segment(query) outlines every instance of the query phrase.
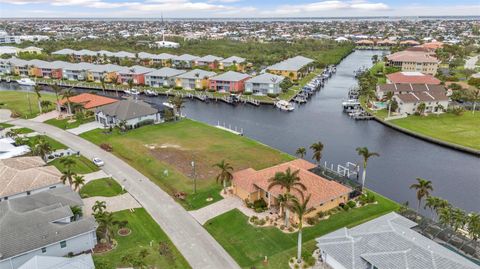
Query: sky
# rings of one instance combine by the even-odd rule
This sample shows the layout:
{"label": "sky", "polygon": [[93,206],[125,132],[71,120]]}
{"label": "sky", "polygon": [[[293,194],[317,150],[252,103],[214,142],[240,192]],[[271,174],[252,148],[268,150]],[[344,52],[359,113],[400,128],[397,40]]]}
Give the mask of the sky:
{"label": "sky", "polygon": [[163,14],[163,18],[230,18],[261,17],[351,17],[374,16],[442,16],[473,15],[480,16],[480,0],[405,0],[401,1],[385,0],[130,0],[0,0],[0,18],[47,18],[52,17],[75,18],[89,18],[93,17],[104,18],[160,18]]}

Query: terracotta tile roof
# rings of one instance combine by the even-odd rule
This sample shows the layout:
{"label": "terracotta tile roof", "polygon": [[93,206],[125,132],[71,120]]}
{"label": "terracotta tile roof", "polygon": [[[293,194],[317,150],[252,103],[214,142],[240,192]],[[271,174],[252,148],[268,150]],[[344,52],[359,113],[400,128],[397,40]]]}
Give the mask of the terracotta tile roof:
{"label": "terracotta tile roof", "polygon": [[388,61],[403,62],[407,62],[426,63],[438,63],[439,61],[437,58],[432,56],[427,53],[420,51],[406,51],[408,50],[397,52],[387,56]]}
{"label": "terracotta tile roof", "polygon": [[[82,93],[80,94],[69,98],[71,103],[75,103],[82,104],[85,109],[89,109],[94,108],[105,105],[117,102],[118,100],[98,95],[89,93]],[[67,99],[63,99],[59,101],[61,105],[65,104]]]}
{"label": "terracotta tile roof", "polygon": [[428,91],[412,92],[400,94],[396,94],[397,97],[405,103],[429,102],[445,101],[449,100],[445,93],[442,91],[435,90],[431,91]]}
{"label": "terracotta tile roof", "polygon": [[385,92],[392,91],[396,93],[401,92],[403,93],[410,92],[435,91],[439,91],[446,92],[446,88],[442,85],[430,84],[418,84],[402,83],[400,84],[383,84],[377,85],[377,91],[381,92]]}
{"label": "terracotta tile roof", "polygon": [[392,83],[396,84],[397,83],[423,84],[437,84],[437,85],[441,83],[441,81],[433,76],[426,74],[425,74],[418,72],[397,72],[390,74],[386,75],[387,79]]}
{"label": "terracotta tile roof", "polygon": [[[268,191],[269,181],[277,172],[284,172],[289,168],[293,171],[299,170],[300,182],[304,184],[307,189],[304,196],[311,195],[309,206],[314,207],[343,195],[350,193],[351,189],[336,182],[325,179],[309,171],[311,169],[315,167],[315,165],[302,159],[296,159],[296,160],[284,163],[257,171],[251,168],[250,168],[233,173],[233,181],[236,186],[250,193],[255,191],[259,188],[267,191],[275,197],[285,192],[285,190],[277,186],[273,187]],[[292,194],[300,198],[299,192],[292,191]]]}
{"label": "terracotta tile roof", "polygon": [[17,158],[12,158],[0,160],[0,197],[8,196],[56,184],[60,183],[61,173],[58,169],[53,166],[45,166],[45,162],[39,157],[19,157]]}

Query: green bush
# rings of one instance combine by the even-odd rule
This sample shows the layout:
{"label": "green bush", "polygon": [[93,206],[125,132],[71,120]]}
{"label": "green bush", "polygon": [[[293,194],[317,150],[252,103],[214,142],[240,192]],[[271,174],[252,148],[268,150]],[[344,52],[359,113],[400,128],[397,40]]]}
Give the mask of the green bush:
{"label": "green bush", "polygon": [[312,225],[316,225],[314,224],[318,223],[318,218],[312,217],[308,217],[310,218],[306,218],[306,220],[307,224]]}
{"label": "green bush", "polygon": [[176,86],[175,85],[174,90],[181,90],[184,88],[180,86]]}
{"label": "green bush", "polygon": [[256,212],[262,212],[266,210],[267,208],[267,204],[263,199],[259,199],[259,200],[254,201],[253,206]]}
{"label": "green bush", "polygon": [[243,96],[244,95],[248,96],[254,94],[251,92],[243,92]]}
{"label": "green bush", "polygon": [[311,255],[304,255],[306,256],[302,256],[302,258],[304,262],[305,265],[310,266],[314,266],[316,261],[314,257]]}
{"label": "green bush", "polygon": [[258,219],[258,217],[257,216],[253,216],[250,218],[250,222],[253,223],[255,223]]}
{"label": "green bush", "polygon": [[154,123],[154,120],[152,119],[148,119],[141,121],[137,123],[137,127],[141,127],[146,125],[150,125]]}
{"label": "green bush", "polygon": [[276,98],[280,95],[278,94],[272,93],[268,93],[267,96],[271,98]]}
{"label": "green bush", "polygon": [[348,211],[350,208],[351,207],[347,204],[345,204],[342,206],[343,210]]}
{"label": "green bush", "polygon": [[352,200],[351,200],[346,204],[351,208],[355,208],[356,206],[356,202]]}
{"label": "green bush", "polygon": [[327,214],[328,213],[324,211],[320,211],[317,213],[317,217],[320,218],[322,218],[326,216]]}

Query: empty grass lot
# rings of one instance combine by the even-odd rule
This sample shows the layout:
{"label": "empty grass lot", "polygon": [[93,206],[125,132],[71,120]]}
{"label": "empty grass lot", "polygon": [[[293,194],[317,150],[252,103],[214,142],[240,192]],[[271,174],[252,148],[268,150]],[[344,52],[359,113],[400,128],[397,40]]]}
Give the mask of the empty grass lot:
{"label": "empty grass lot", "polygon": [[[96,144],[109,143],[113,148],[113,153],[127,162],[170,194],[180,191],[187,192],[187,199],[179,202],[187,209],[197,209],[220,199],[220,186],[214,180],[219,171],[212,166],[224,159],[232,165],[235,171],[250,167],[260,169],[294,159],[289,155],[245,137],[238,136],[228,132],[194,121],[185,119],[177,122],[146,126],[123,133],[115,130],[110,134],[105,134],[103,130],[98,129],[81,134],[82,137]],[[193,186],[191,160],[196,162],[197,188],[197,194],[193,196]],[[214,199],[210,202],[205,201],[210,196]]]}
{"label": "empty grass lot", "polygon": [[[39,111],[38,102],[36,94],[32,92],[8,91],[0,91],[0,109],[9,109],[15,114],[22,118],[32,118],[38,115]],[[42,100],[48,100],[54,103],[56,99],[54,94],[42,93]]]}
{"label": "empty grass lot", "polygon": [[[173,244],[165,233],[161,229],[158,225],[143,208],[137,208],[133,213],[128,210],[121,211],[113,213],[115,220],[122,221],[128,221],[127,227],[132,231],[130,235],[125,237],[119,236],[115,230],[114,239],[119,243],[115,250],[102,254],[95,254],[93,257],[97,269],[111,269],[125,267],[132,267],[122,263],[122,257],[129,255],[138,256],[139,252],[144,249],[148,250],[148,254],[144,259],[145,263],[153,268],[191,268],[187,262]],[[164,242],[168,245],[169,255],[160,255],[158,246],[160,242]],[[152,246],[149,245],[152,241]]]}
{"label": "empty grass lot", "polygon": [[418,116],[410,116],[406,118],[389,121],[391,123],[417,133],[431,137],[440,140],[472,148],[480,151],[480,112],[478,112],[474,115],[469,111],[465,111],[463,115],[459,116],[449,113],[445,113],[440,115]]}
{"label": "empty grass lot", "polygon": [[[248,222],[248,218],[241,212],[236,209],[219,216],[207,222],[204,226],[212,235],[242,267],[247,268],[254,266],[257,268],[288,268],[288,259],[296,255],[297,233],[288,234],[281,232],[278,228],[268,227],[261,228],[252,226]],[[378,194],[375,194],[378,203],[337,213],[311,227],[304,228],[303,233],[303,239],[305,250],[305,255],[311,255],[315,247],[315,243],[314,239],[343,227],[352,227],[398,209],[398,204]],[[265,256],[268,257],[269,263],[265,266],[263,262]]]}
{"label": "empty grass lot", "polygon": [[119,195],[123,193],[122,188],[114,179],[110,178],[102,178],[100,179],[93,180],[84,185],[80,190],[80,194],[82,198],[92,197],[97,196],[107,197],[111,197]]}

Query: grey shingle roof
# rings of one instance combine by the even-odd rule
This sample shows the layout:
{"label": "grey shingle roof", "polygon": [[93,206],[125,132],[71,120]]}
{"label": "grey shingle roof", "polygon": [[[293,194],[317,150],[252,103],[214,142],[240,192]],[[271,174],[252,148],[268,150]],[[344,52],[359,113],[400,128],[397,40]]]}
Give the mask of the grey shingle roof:
{"label": "grey shingle roof", "polygon": [[226,58],[220,61],[223,63],[231,64],[234,60],[237,63],[242,63],[246,61],[246,59],[241,57],[236,56],[233,56]]}
{"label": "grey shingle roof", "polygon": [[246,74],[233,71],[229,71],[216,76],[211,78],[211,80],[222,81],[239,81],[245,79],[249,77],[250,76]]}
{"label": "grey shingle roof", "polygon": [[142,101],[138,100],[122,100],[117,102],[96,108],[96,113],[100,112],[100,111],[109,116],[114,116],[120,120],[128,120],[140,117],[155,114],[159,111],[148,104]]}
{"label": "grey shingle roof", "polygon": [[165,68],[158,69],[151,72],[146,75],[147,77],[151,76],[166,77],[172,77],[185,73],[185,71],[167,67],[163,67]]}
{"label": "grey shingle roof", "polygon": [[196,73],[197,75],[198,73],[198,78],[201,79],[202,79],[205,77],[209,77],[209,78],[216,75],[216,73],[215,72],[207,71],[200,69],[195,69],[188,72],[181,74],[177,76],[178,78],[187,79],[197,79]]}
{"label": "grey shingle roof", "polygon": [[91,254],[84,254],[76,256],[69,258],[63,257],[41,256],[39,255],[35,256],[19,267],[18,269],[93,269],[95,268],[93,260]]}
{"label": "grey shingle roof", "polygon": [[297,71],[309,64],[313,63],[315,61],[312,59],[301,56],[295,56],[297,57],[290,58],[273,65],[272,65],[266,68],[269,69],[274,70],[291,71]]}
{"label": "grey shingle roof", "polygon": [[211,55],[207,55],[196,59],[197,62],[206,62],[210,63],[216,61],[214,60],[218,61],[221,61],[223,58],[217,56]]}
{"label": "grey shingle roof", "polygon": [[246,81],[246,82],[253,83],[259,83],[266,84],[275,83],[279,83],[285,79],[285,77],[284,76],[280,76],[268,73],[264,73],[264,74],[259,75],[252,78]]}
{"label": "grey shingle roof", "polygon": [[56,223],[59,219],[66,218],[73,216],[70,206],[74,206],[83,205],[80,196],[65,185],[64,187],[48,190],[34,194],[0,202],[0,260],[14,256],[89,232],[94,231],[98,225],[92,217],[84,217],[80,220],[69,223]]}
{"label": "grey shingle roof", "polygon": [[198,58],[200,57],[188,54],[183,54],[181,55],[176,57],[172,60],[181,61],[192,61],[197,59]]}
{"label": "grey shingle roof", "polygon": [[362,269],[367,268],[367,262],[374,265],[377,269],[425,269],[429,268],[442,269],[448,269],[452,268],[461,269],[473,269],[478,267],[470,261],[454,252],[425,237],[410,228],[417,226],[417,224],[395,213],[391,213],[350,229],[343,228],[316,239],[318,247],[328,255],[348,269]]}

